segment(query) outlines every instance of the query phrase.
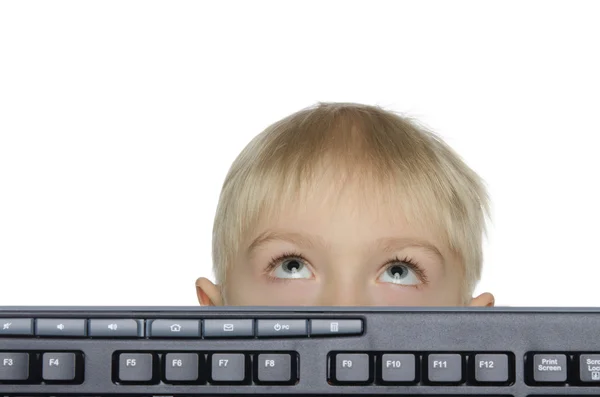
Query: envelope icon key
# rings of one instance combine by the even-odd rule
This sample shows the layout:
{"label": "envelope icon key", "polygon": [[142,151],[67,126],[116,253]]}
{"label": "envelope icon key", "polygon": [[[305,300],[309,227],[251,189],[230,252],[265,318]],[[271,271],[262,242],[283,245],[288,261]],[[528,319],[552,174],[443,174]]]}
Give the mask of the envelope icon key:
{"label": "envelope icon key", "polygon": [[223,331],[228,332],[234,331],[234,324],[227,323],[223,325]]}

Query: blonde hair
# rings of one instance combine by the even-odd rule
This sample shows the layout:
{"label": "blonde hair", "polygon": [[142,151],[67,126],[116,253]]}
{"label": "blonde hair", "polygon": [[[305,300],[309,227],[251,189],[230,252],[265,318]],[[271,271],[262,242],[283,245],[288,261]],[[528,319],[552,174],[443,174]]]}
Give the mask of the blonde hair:
{"label": "blonde hair", "polygon": [[295,113],[269,126],[246,146],[233,163],[223,184],[213,228],[213,271],[224,296],[228,267],[232,264],[244,241],[260,220],[271,215],[288,200],[299,200],[300,194],[307,194],[306,186],[314,183],[327,165],[341,174],[337,188],[341,189],[348,181],[361,183],[381,193],[385,191],[407,218],[437,231],[442,241],[460,259],[463,284],[460,288],[464,305],[468,302],[481,276],[483,257],[482,240],[486,233],[486,220],[489,216],[488,195],[483,181],[447,144],[415,120],[375,106],[350,103],[319,103]]}

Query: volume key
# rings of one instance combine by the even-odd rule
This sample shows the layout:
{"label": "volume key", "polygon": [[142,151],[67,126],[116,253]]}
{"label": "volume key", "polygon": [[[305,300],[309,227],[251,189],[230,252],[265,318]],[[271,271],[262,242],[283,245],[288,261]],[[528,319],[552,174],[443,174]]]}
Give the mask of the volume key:
{"label": "volume key", "polygon": [[93,337],[110,338],[139,338],[144,337],[144,328],[143,320],[131,319],[91,319],[89,322],[89,336]]}
{"label": "volume key", "polygon": [[67,337],[85,337],[87,334],[86,319],[66,319],[44,318],[38,318],[35,323],[35,334],[38,336]]}

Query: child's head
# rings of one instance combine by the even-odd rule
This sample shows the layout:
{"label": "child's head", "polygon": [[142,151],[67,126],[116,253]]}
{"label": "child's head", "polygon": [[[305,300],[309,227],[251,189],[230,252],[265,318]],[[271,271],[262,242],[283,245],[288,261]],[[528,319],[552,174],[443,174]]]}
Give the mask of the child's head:
{"label": "child's head", "polygon": [[324,103],[295,113],[273,124],[251,141],[234,162],[225,180],[215,218],[213,236],[213,262],[217,286],[204,277],[196,281],[199,302],[204,305],[304,305],[327,306],[351,305],[360,306],[436,306],[493,305],[493,296],[487,293],[473,299],[472,295],[482,272],[482,242],[488,210],[488,197],[482,181],[445,143],[412,120],[374,106],[338,103]]}

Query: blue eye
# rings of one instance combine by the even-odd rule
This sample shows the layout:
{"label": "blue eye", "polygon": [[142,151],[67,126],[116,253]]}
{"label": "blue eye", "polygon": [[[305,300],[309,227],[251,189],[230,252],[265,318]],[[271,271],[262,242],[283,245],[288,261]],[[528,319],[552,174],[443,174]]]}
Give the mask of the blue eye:
{"label": "blue eye", "polygon": [[410,264],[403,262],[398,261],[391,264],[380,277],[379,281],[386,282],[395,284],[412,285],[420,284],[421,283],[418,276]]}
{"label": "blue eye", "polygon": [[282,260],[280,265],[276,266],[273,276],[278,278],[291,279],[311,278],[312,273],[306,265],[301,259],[293,258]]}

